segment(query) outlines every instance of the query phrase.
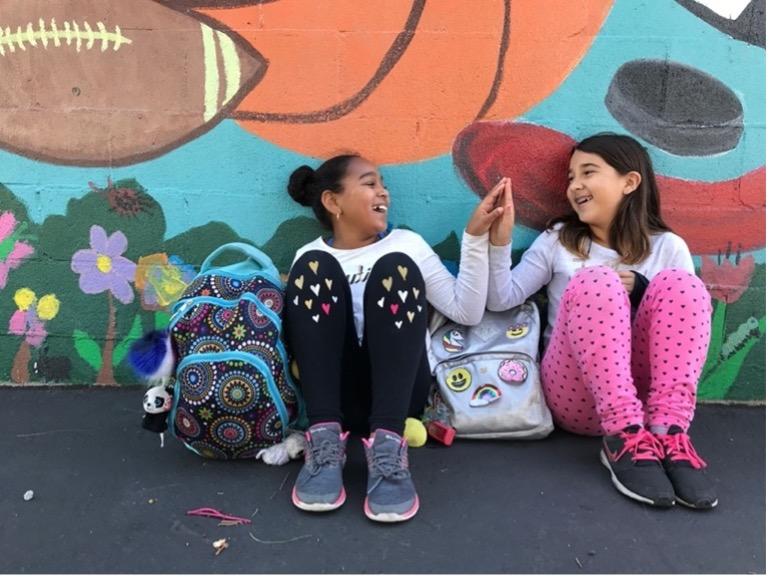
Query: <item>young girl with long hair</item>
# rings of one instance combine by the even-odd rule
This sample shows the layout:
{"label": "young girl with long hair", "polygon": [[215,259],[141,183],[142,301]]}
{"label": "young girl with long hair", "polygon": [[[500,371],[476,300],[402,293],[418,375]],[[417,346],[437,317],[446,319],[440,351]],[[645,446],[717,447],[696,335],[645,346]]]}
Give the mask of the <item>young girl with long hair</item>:
{"label": "young girl with long hair", "polygon": [[697,454],[687,433],[695,411],[697,384],[707,353],[710,335],[711,299],[702,281],[694,275],[694,265],[685,241],[670,230],[661,217],[659,196],[651,161],[645,149],[630,136],[603,133],[587,138],[575,146],[569,165],[569,183],[566,193],[573,212],[551,222],[511,271],[511,238],[515,217],[510,182],[497,202],[505,211],[490,229],[490,277],[487,306],[491,310],[506,310],[520,304],[545,285],[548,293],[548,320],[544,336],[547,343],[541,363],[542,384],[555,423],[573,433],[604,436],[600,456],[616,488],[627,497],[655,506],[668,507],[678,502],[692,508],[711,508],[717,505],[716,491],[705,473],[706,463]]}
{"label": "young girl with long hair", "polygon": [[342,476],[348,432],[361,433],[369,470],[364,512],[372,520],[386,522],[406,521],[415,515],[420,504],[409,470],[406,443],[402,436],[406,416],[419,416],[425,405],[431,376],[426,354],[428,304],[456,322],[471,325],[479,323],[485,307],[488,277],[488,232],[491,222],[503,213],[494,205],[502,189],[501,181],[472,214],[463,235],[459,273],[455,279],[421,235],[407,230],[389,230],[387,218],[392,199],[375,164],[357,155],[340,155],[326,161],[315,170],[305,165],[293,171],[287,188],[291,197],[302,205],[311,207],[319,221],[332,232],[329,238],[318,238],[298,250],[287,281],[285,325],[288,345],[298,365],[300,386],[306,402],[310,426],[306,434],[305,462],[292,489],[293,504],[306,511],[328,511],[340,507],[346,499]]}

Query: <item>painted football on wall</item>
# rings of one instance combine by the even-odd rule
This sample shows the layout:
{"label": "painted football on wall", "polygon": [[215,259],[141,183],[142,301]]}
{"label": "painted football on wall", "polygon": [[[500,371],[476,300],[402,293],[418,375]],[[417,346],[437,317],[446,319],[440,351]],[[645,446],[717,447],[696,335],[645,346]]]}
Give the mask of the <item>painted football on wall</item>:
{"label": "painted football on wall", "polygon": [[124,165],[153,158],[209,130],[230,112],[264,75],[268,62],[240,37],[204,15],[184,13],[152,0],[0,0],[0,146],[19,154],[54,163],[94,166]]}

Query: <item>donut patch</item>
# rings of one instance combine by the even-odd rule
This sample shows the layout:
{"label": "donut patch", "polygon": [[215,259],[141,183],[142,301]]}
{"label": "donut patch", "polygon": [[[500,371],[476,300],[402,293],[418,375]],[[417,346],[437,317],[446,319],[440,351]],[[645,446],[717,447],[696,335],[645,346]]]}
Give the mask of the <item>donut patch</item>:
{"label": "donut patch", "polygon": [[498,367],[498,375],[501,380],[507,383],[522,383],[527,379],[528,373],[527,367],[523,362],[516,360],[503,360]]}

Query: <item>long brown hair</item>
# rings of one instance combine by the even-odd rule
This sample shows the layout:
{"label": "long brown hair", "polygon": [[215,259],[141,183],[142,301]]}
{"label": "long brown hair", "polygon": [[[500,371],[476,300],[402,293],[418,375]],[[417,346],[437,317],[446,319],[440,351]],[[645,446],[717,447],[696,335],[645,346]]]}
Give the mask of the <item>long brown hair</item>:
{"label": "long brown hair", "polygon": [[[650,234],[671,231],[661,217],[659,193],[651,160],[645,148],[633,137],[612,133],[600,133],[587,138],[578,143],[572,153],[577,150],[598,155],[623,176],[635,170],[642,176],[638,188],[623,197],[610,227],[608,239],[611,248],[619,254],[623,264],[636,264],[650,255]],[[568,251],[584,259],[588,258],[592,236],[589,225],[580,221],[578,215],[573,211],[568,214],[550,220],[546,227],[551,230],[555,224],[564,223],[559,232],[559,239]]]}

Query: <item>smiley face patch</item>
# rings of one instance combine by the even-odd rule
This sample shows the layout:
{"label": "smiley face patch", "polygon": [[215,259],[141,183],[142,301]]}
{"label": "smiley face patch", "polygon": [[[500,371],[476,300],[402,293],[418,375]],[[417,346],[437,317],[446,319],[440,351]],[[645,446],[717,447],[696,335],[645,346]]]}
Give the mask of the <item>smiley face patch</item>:
{"label": "smiley face patch", "polygon": [[518,339],[523,337],[527,335],[529,331],[529,326],[525,323],[518,323],[507,328],[506,333],[506,337],[510,339]]}
{"label": "smiley face patch", "polygon": [[449,389],[455,392],[461,392],[467,390],[471,385],[472,377],[469,371],[465,368],[459,367],[448,372],[445,379],[446,384]]}

